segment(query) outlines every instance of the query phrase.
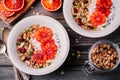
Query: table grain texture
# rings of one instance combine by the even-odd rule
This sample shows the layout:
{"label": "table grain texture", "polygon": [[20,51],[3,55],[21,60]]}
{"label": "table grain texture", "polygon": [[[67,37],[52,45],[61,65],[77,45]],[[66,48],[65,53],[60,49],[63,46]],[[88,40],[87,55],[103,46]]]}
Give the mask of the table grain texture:
{"label": "table grain texture", "polygon": [[[99,40],[104,40],[104,39],[112,41],[115,43],[118,43],[120,46],[119,41],[120,43],[120,28],[119,28],[111,34],[107,36],[100,38],[90,38],[84,37],[78,34],[72,30],[71,29],[66,22],[63,15],[63,10],[62,8],[55,12],[49,12],[44,9],[43,8],[41,5],[40,0],[38,0],[29,11],[24,14],[18,21],[26,17],[34,15],[40,13],[40,14],[49,16],[54,18],[60,22],[64,27],[68,33],[70,40],[70,49],[69,54],[66,60],[62,66],[60,68],[53,72],[47,75],[41,76],[31,76],[31,79],[29,80],[120,80],[120,66],[118,66],[118,68],[112,72],[106,73],[94,73],[87,76],[81,68],[83,64],[87,59],[88,61],[88,53],[89,49],[92,45],[94,43]],[[11,62],[3,55],[0,55],[0,80],[15,80],[14,75],[13,66]],[[9,25],[5,24],[1,19],[0,21],[0,28],[4,27],[8,27],[8,28],[12,29],[14,25]],[[79,55],[79,50],[80,52],[80,58]],[[1,32],[0,35],[1,37]]]}

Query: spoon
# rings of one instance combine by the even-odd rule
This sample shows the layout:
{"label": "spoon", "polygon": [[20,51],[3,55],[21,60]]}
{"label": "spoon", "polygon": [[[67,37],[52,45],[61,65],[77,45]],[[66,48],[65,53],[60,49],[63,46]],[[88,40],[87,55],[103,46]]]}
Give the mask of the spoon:
{"label": "spoon", "polygon": [[[21,80],[24,79],[24,80],[29,80],[30,79],[30,76],[22,72],[19,73],[16,68],[14,67],[14,70],[16,72],[16,76],[15,77],[16,77],[16,80]],[[10,60],[9,56],[7,55],[7,53],[6,53],[6,46],[2,40],[0,40],[0,53],[3,54]],[[21,76],[22,76],[22,79],[21,79]],[[19,74],[21,74],[19,75]],[[22,75],[20,76],[20,75]]]}
{"label": "spoon", "polygon": [[[5,55],[10,61],[10,59],[7,54],[6,51],[7,47],[6,49],[6,46],[2,40],[0,40],[0,54],[1,54]],[[15,75],[16,80],[21,80],[19,74],[18,76],[19,72],[18,74],[17,70],[14,69],[15,73],[16,71],[16,77]]]}
{"label": "spoon", "polygon": [[6,52],[6,46],[2,40],[0,40],[0,54],[4,54],[5,56],[9,58]]}
{"label": "spoon", "polygon": [[[7,48],[6,46],[7,42],[7,41],[10,31],[7,27],[2,28],[4,29],[0,29],[3,31],[2,34],[2,40],[0,40],[0,53],[3,54],[10,60],[10,59],[7,53],[6,54]],[[13,67],[15,74],[15,80],[29,80],[30,79],[30,75],[24,73],[20,71],[13,65]]]}

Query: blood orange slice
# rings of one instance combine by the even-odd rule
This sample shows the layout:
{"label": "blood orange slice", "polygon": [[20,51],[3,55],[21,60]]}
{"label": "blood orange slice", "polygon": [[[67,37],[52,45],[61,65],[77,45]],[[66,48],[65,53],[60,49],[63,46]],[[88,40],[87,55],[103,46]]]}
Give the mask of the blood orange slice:
{"label": "blood orange slice", "polygon": [[6,9],[10,10],[11,11],[17,11],[21,10],[24,6],[24,0],[4,0],[3,3]]}
{"label": "blood orange slice", "polygon": [[49,11],[54,11],[58,10],[61,6],[62,2],[61,0],[41,0],[41,3],[44,8]]}
{"label": "blood orange slice", "polygon": [[36,53],[33,54],[33,58],[34,62],[39,63],[37,64],[42,64],[46,62],[47,58],[47,55],[41,51],[38,50],[34,52]]}
{"label": "blood orange slice", "polygon": [[102,6],[106,8],[110,8],[112,5],[112,1],[110,0],[98,0],[96,4],[98,6]]}
{"label": "blood orange slice", "polygon": [[96,12],[97,11],[101,12],[106,15],[107,18],[110,13],[110,9],[108,8],[103,7],[105,6],[97,6],[96,8]]}
{"label": "blood orange slice", "polygon": [[97,11],[93,13],[90,17],[90,19],[92,26],[96,27],[100,25],[101,25],[106,22],[106,18],[105,14],[104,14],[100,12],[97,12]]}
{"label": "blood orange slice", "polygon": [[0,15],[5,17],[9,17],[13,15],[14,15],[15,12],[7,10],[4,6],[0,4]]}

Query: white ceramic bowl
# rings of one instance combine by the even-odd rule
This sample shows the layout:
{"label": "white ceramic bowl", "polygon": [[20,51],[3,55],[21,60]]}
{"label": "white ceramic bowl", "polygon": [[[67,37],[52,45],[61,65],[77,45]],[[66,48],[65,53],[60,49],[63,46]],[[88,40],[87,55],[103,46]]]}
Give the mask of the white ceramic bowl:
{"label": "white ceramic bowl", "polygon": [[[47,16],[41,15],[39,16],[31,16],[22,20],[15,25],[13,29],[12,29],[8,38],[8,43],[7,41],[8,45],[7,43],[8,54],[11,60],[11,61],[14,65],[15,66],[20,70],[28,74],[35,75],[44,75],[52,72],[59,68],[63,63],[65,60],[68,54],[70,45],[69,44],[69,40],[68,35],[65,29],[64,28],[59,22],[52,18]],[[43,25],[48,27],[53,30],[54,35],[57,34],[56,36],[59,37],[54,41],[56,41],[60,42],[58,48],[59,46],[55,59],[51,65],[44,68],[38,69],[33,68],[29,67],[26,65],[19,59],[16,48],[16,42],[17,38],[20,33],[21,32],[25,29],[29,28],[29,27],[34,24],[36,24]]]}
{"label": "white ceramic bowl", "polygon": [[71,12],[72,4],[73,0],[64,0],[63,9],[63,11],[64,17],[69,26],[76,32],[79,34],[87,37],[96,38],[105,36],[111,33],[116,30],[119,26],[120,22],[120,0],[112,0],[112,1],[114,8],[114,9],[111,14],[110,13],[111,19],[114,15],[114,20],[111,20],[110,25],[105,28],[104,30],[98,31],[89,31],[82,28],[78,25],[77,25],[73,19]]}

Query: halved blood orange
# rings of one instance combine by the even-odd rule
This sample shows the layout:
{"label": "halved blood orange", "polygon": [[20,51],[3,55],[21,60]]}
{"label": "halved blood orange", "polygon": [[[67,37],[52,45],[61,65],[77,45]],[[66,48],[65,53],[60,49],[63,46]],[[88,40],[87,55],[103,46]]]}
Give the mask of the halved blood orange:
{"label": "halved blood orange", "polygon": [[61,6],[62,2],[61,0],[41,0],[41,3],[44,8],[49,11],[54,11],[58,10]]}
{"label": "halved blood orange", "polygon": [[13,15],[14,15],[15,12],[14,11],[10,11],[6,9],[3,5],[0,4],[0,15],[5,17],[9,17]]}
{"label": "halved blood orange", "polygon": [[3,3],[6,9],[10,10],[11,11],[17,11],[21,10],[24,6],[24,0],[4,0]]}

